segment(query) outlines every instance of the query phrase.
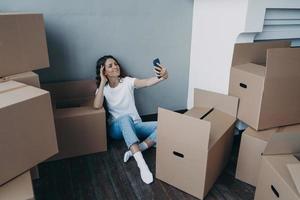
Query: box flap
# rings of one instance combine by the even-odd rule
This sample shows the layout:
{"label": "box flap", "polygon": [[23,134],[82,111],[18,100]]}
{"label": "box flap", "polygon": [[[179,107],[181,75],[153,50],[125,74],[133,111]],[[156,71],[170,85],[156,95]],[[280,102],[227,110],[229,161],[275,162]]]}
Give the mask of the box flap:
{"label": "box flap", "polygon": [[14,81],[8,81],[6,82],[0,83],[0,94],[3,93],[19,88],[27,86],[25,84]]}
{"label": "box flap", "polygon": [[[207,150],[208,148],[209,143],[210,131],[211,126],[210,122],[182,114],[178,113],[165,109],[159,107],[158,112],[158,133],[159,137],[167,137],[169,133],[171,135],[176,135],[176,137],[182,137],[182,139],[186,137],[192,138],[196,138],[198,140],[198,144],[204,149]],[[181,141],[184,142],[189,140],[184,140],[186,141]]]}
{"label": "box flap", "polygon": [[236,117],[237,113],[238,102],[238,98],[236,97],[226,95],[218,93],[203,90],[194,88],[194,107],[212,107],[228,114],[234,117]]}
{"label": "box flap", "polygon": [[55,119],[62,118],[74,117],[79,116],[88,115],[92,115],[102,113],[105,115],[105,111],[102,107],[102,109],[95,109],[92,107],[85,106],[83,107],[74,107],[70,108],[56,109],[54,113],[54,117]]}
{"label": "box flap", "polygon": [[300,194],[300,163],[296,164],[287,164],[287,169],[288,167],[289,173],[290,173],[293,180],[297,189],[299,194]]}
{"label": "box flap", "polygon": [[[215,110],[205,117],[204,120],[209,121],[211,124],[210,136],[209,141],[209,149],[213,147],[220,139],[220,138],[224,136],[227,132],[234,124],[236,120],[236,118],[221,111],[215,109]],[[233,129],[231,132],[231,133],[233,137]]]}
{"label": "box flap", "polygon": [[277,48],[268,50],[267,57],[266,78],[265,76],[263,100],[261,104],[261,113],[260,120],[261,128],[273,126],[275,125],[280,126],[292,124],[300,123],[300,100],[300,92],[299,88],[300,82],[300,69],[299,65],[300,61],[300,48]]}
{"label": "box flap", "polygon": [[296,125],[292,125],[279,127],[279,130],[276,132],[285,132],[283,133],[288,132],[298,132],[299,134],[300,130],[300,124],[294,124]]}
{"label": "box flap", "polygon": [[61,101],[66,101],[70,99],[79,99],[89,97],[93,97],[95,96],[96,86],[96,81],[94,80],[82,80],[78,81],[72,81],[60,82],[43,84],[40,86],[44,89],[50,92],[51,96],[54,100],[58,102]]}
{"label": "box flap", "polygon": [[273,134],[279,130],[279,128],[275,128],[261,131],[257,131],[250,127],[248,127],[243,133],[243,135],[247,135],[251,136],[255,138],[259,138],[261,140],[268,142],[271,138]]}
{"label": "box flap", "polygon": [[44,90],[32,86],[28,86],[24,84],[18,82],[12,81],[7,81],[9,82],[0,83],[0,100],[1,98],[0,104],[0,108],[1,108],[21,102],[33,98],[43,95],[48,94],[48,92]]}
{"label": "box flap", "polygon": [[233,66],[233,68],[247,72],[253,75],[256,75],[261,77],[265,77],[266,71],[266,70],[265,66],[259,65],[252,63],[248,63],[244,64],[238,65]]}
{"label": "box flap", "polygon": [[213,108],[201,107],[193,107],[193,108],[184,113],[184,114],[195,118],[202,119],[213,110]]}
{"label": "box flap", "polygon": [[283,134],[279,129],[279,132],[274,133],[271,138],[265,149],[263,154],[266,155],[278,155],[283,154],[281,155],[288,154],[300,153],[300,130],[295,132],[286,132]]}
{"label": "box flap", "polygon": [[35,73],[31,71],[30,72],[26,72],[12,75],[4,77],[3,76],[3,80],[7,81],[9,80],[13,80],[19,78],[25,78],[38,77],[38,74]]}
{"label": "box flap", "polygon": [[56,101],[55,100],[53,101],[55,104],[54,108],[59,109],[70,108],[77,107],[88,106],[93,107],[94,97],[83,97],[85,98],[80,98],[68,99]]}
{"label": "box flap", "polygon": [[248,63],[263,64],[263,66],[266,62],[266,53],[267,49],[274,48],[289,47],[291,42],[287,41],[268,41],[266,42],[245,43],[237,44],[235,44],[233,58],[232,62],[232,66]]}
{"label": "box flap", "polygon": [[33,72],[23,72],[25,73],[21,73],[4,77],[0,79],[0,82],[3,82],[11,80],[23,83],[27,85],[29,85],[40,88],[40,83],[38,74],[37,74]]}

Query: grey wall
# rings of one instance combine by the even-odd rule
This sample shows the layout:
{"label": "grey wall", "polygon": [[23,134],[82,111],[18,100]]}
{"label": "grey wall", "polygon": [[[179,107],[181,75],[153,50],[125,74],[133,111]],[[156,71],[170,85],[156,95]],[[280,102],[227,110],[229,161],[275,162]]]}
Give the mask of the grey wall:
{"label": "grey wall", "polygon": [[0,11],[16,11],[37,12],[44,13],[50,62],[50,68],[38,71],[41,82],[50,82],[70,80],[95,79],[95,64],[100,55],[111,54],[115,56],[131,76],[141,78],[153,76],[152,61],[155,57],[159,57],[162,63],[168,68],[169,74],[168,80],[150,88],[136,90],[136,104],[141,115],[156,113],[159,106],[175,110],[186,108],[191,40],[193,5],[193,0],[84,0],[6,0],[0,0]]}

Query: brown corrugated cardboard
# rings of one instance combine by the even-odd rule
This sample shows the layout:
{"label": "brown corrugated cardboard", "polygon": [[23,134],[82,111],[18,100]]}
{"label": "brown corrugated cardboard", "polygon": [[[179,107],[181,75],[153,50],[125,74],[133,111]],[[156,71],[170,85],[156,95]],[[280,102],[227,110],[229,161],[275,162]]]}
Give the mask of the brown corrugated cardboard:
{"label": "brown corrugated cardboard", "polygon": [[261,164],[257,186],[255,194],[255,200],[299,200],[300,198],[299,194],[290,174],[289,174],[288,170],[286,166],[288,164],[298,164],[300,163],[298,159],[292,155],[276,155],[272,156],[263,156]]}
{"label": "brown corrugated cardboard", "polygon": [[238,102],[238,98],[228,96],[202,90],[195,89],[194,96],[195,107],[183,114],[180,114],[161,108],[158,111],[157,149],[156,156],[156,177],[161,180],[170,184],[190,194],[199,198],[204,198],[214,183],[226,164],[231,150],[234,123],[236,119],[236,115]]}
{"label": "brown corrugated cardboard", "polygon": [[289,131],[284,134],[281,133],[281,131],[279,131],[273,134],[271,138],[264,151],[263,155],[280,155],[296,153],[300,153],[300,134],[299,127],[298,129],[293,131]]}
{"label": "brown corrugated cardboard", "polygon": [[33,72],[26,72],[24,73],[17,74],[9,76],[8,76],[1,78],[0,77],[0,82],[3,82],[11,80],[23,83],[27,85],[33,86],[39,88],[40,88],[40,85],[39,78],[38,74],[37,74]]}
{"label": "brown corrugated cardboard", "polygon": [[271,200],[275,199],[290,200],[295,200],[300,199],[300,195],[297,190],[295,183],[286,165],[293,164],[300,164],[299,158],[300,148],[300,131],[291,131],[284,134],[280,132],[274,133],[266,148],[262,157],[261,167],[259,173],[255,195],[255,200]]}
{"label": "brown corrugated cardboard", "polygon": [[232,63],[232,66],[241,65],[241,64],[250,63],[255,63],[260,65],[264,65],[266,63],[267,55],[266,53],[267,49],[278,48],[286,48],[290,46],[290,42],[288,41],[269,41],[265,42],[247,43],[243,43],[237,44],[235,45]]}
{"label": "brown corrugated cardboard", "polygon": [[1,29],[0,36],[0,66],[1,70],[0,73],[0,77],[4,77],[10,75],[47,67],[49,67],[48,53],[46,39],[44,23],[42,14],[27,13],[0,13],[0,25]]}
{"label": "brown corrugated cardboard", "polygon": [[42,85],[43,88],[50,91],[53,101],[56,105],[56,109],[54,111],[54,115],[59,149],[59,153],[49,160],[54,160],[90,154],[105,151],[107,150],[106,127],[106,117],[104,109],[98,110],[91,107],[95,96],[96,86],[95,80],[84,80],[82,81],[75,81],[46,84]]}
{"label": "brown corrugated cardboard", "polygon": [[58,108],[69,107],[79,107],[84,105],[87,106],[91,106],[95,96],[95,92],[97,88],[96,85],[96,81],[94,80],[82,80],[78,81],[72,81],[60,82],[54,83],[42,84],[42,88],[50,92],[53,104],[54,102]]}
{"label": "brown corrugated cardboard", "polygon": [[261,156],[273,134],[273,133],[278,132],[283,133],[283,134],[287,132],[296,131],[300,132],[300,124],[298,125],[289,126],[260,131],[256,131],[251,128],[247,128],[242,135],[239,152],[237,165],[236,172],[236,178],[251,185],[256,186],[259,168],[260,168]]}
{"label": "brown corrugated cardboard", "polygon": [[0,130],[0,157],[6,162],[1,162],[0,169],[0,185],[1,185],[25,171],[29,169],[58,152],[53,116],[50,100],[50,96],[48,92],[37,88],[13,81],[7,81],[9,82],[0,83],[0,119],[1,123]]}
{"label": "brown corrugated cardboard", "polygon": [[298,194],[300,194],[300,161],[299,163],[293,164],[287,164],[287,167],[291,176],[298,191]]}
{"label": "brown corrugated cardboard", "polygon": [[105,151],[107,150],[106,127],[106,122],[105,113],[104,109],[97,110],[91,107],[86,107],[85,107],[58,109],[55,110],[54,114],[58,145],[59,147],[59,153],[50,160],[55,160],[67,158],[84,155]]}
{"label": "brown corrugated cardboard", "polygon": [[269,139],[276,129],[269,130],[256,132],[255,130],[249,128],[248,127],[242,135],[239,152],[238,159],[238,160],[235,177],[240,180],[254,186],[256,186],[257,178],[260,165],[261,158],[261,154],[262,154],[266,146]]}
{"label": "brown corrugated cardboard", "polygon": [[[27,85],[33,86],[39,88],[40,88],[40,85],[39,78],[38,74],[37,74],[33,72],[25,72],[23,73],[17,74],[4,77],[0,79],[0,82],[4,82],[12,80],[15,81],[23,83]],[[40,179],[39,178],[39,173],[37,165],[36,167],[31,168],[30,171],[31,176],[32,180]]]}
{"label": "brown corrugated cardboard", "polygon": [[34,194],[31,180],[30,173],[28,172],[25,173],[19,176],[2,186],[0,186],[0,200],[33,200],[34,198]]}
{"label": "brown corrugated cardboard", "polygon": [[236,44],[231,71],[229,89],[229,94],[240,98],[238,113],[238,118],[256,130],[261,130],[276,127],[300,123],[300,91],[298,87],[300,84],[300,70],[299,66],[300,60],[300,48],[289,48],[289,42],[260,42],[258,43]]}

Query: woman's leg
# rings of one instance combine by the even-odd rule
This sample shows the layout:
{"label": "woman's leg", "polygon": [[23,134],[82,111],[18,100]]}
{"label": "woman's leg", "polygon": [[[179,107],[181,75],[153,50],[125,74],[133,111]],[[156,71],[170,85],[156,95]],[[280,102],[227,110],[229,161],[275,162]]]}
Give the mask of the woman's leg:
{"label": "woman's leg", "polygon": [[126,115],[119,118],[112,124],[112,128],[116,128],[115,130],[119,129],[122,134],[123,137],[127,146],[130,150],[134,157],[140,170],[141,177],[144,182],[148,184],[152,182],[153,180],[153,176],[148,167],[142,155],[138,145],[139,141],[138,137],[136,135],[135,125],[132,119],[129,115]]}
{"label": "woman's leg", "polygon": [[122,135],[127,146],[129,148],[133,145],[139,143],[139,140],[136,134],[136,133],[133,120],[132,119],[129,115],[125,115],[120,117],[113,122],[111,126],[112,130],[111,131],[115,133],[111,133],[112,137],[118,135]]}
{"label": "woman's leg", "polygon": [[[116,120],[110,125],[109,129],[109,133],[110,137],[116,140],[119,140],[123,139],[123,137],[125,141],[125,139],[123,136],[123,134],[120,126],[118,120]],[[131,153],[132,152],[135,153],[139,151],[140,151],[139,147],[140,146],[135,143],[136,144],[132,144],[129,148]],[[128,140],[126,143],[126,140],[125,142],[128,147],[128,142],[129,144],[133,142]]]}
{"label": "woman's leg", "polygon": [[153,146],[156,142],[157,130],[157,122],[155,121],[151,121],[149,122],[144,122],[136,123],[135,125],[136,133],[139,138],[147,138],[144,141],[148,146],[149,147]]}
{"label": "woman's leg", "polygon": [[[143,142],[139,144],[139,148],[142,152],[143,151],[154,145],[156,142],[157,123],[156,121],[151,121],[153,122],[144,122],[136,123],[135,126],[136,133],[139,138],[146,138]],[[125,152],[123,160],[126,162],[133,156],[132,151],[129,151]]]}

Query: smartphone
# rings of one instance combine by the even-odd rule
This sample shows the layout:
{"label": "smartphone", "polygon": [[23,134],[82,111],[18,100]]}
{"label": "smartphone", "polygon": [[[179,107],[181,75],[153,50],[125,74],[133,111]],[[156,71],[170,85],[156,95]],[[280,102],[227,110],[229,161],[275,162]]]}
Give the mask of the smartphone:
{"label": "smartphone", "polygon": [[153,60],[153,66],[155,66],[161,68],[158,64],[160,64],[160,62],[159,58],[157,58]]}
{"label": "smartphone", "polygon": [[[157,67],[161,69],[161,67],[157,64],[160,64],[160,62],[159,58],[157,58],[153,60],[153,66]],[[159,76],[160,75],[156,73],[156,75],[158,78],[162,78]]]}

